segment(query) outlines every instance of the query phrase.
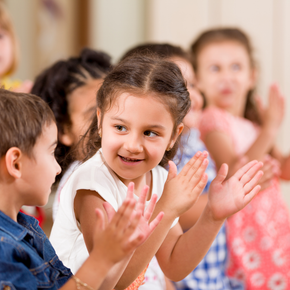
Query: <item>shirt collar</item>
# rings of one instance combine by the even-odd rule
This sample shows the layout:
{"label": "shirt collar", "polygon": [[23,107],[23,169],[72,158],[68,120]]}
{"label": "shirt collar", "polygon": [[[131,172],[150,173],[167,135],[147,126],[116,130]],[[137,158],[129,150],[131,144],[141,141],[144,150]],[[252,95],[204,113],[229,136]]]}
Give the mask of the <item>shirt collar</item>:
{"label": "shirt collar", "polygon": [[2,231],[8,234],[16,240],[19,241],[23,239],[27,234],[33,235],[32,231],[29,231],[26,227],[32,226],[35,224],[36,220],[33,218],[26,215],[22,213],[18,213],[17,219],[18,221],[17,223],[1,211],[0,212],[0,231]]}

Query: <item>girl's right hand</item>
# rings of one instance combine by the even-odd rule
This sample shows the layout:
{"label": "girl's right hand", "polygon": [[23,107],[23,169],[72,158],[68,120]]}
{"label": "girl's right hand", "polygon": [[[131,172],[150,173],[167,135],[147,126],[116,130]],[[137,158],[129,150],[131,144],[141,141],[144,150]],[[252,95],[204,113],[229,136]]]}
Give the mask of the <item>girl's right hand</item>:
{"label": "girl's right hand", "polygon": [[207,175],[205,172],[208,164],[208,160],[207,158],[208,154],[206,151],[202,152],[197,152],[189,161],[183,168],[181,172],[177,176],[177,169],[175,163],[169,160],[169,171],[167,179],[161,199],[163,203],[163,208],[165,213],[168,211],[178,217],[189,209],[197,200],[199,196],[203,190],[207,182]]}
{"label": "girl's right hand", "polygon": [[115,264],[130,254],[148,238],[160,222],[163,216],[163,212],[160,212],[155,219],[149,222],[157,201],[157,195],[153,195],[146,210],[145,209],[146,198],[148,191],[148,187],[145,187],[141,193],[137,204],[134,198],[134,183],[130,183],[128,187],[127,196],[120,208],[115,212],[114,208],[107,202],[104,203],[104,207],[108,216],[109,223],[105,227],[104,214],[100,209],[96,209],[96,213],[97,217],[94,244],[94,248],[102,249],[102,252]]}
{"label": "girl's right hand", "polygon": [[268,105],[267,108],[263,108],[262,102],[260,101],[257,102],[262,119],[263,125],[267,127],[275,130],[279,128],[283,120],[285,108],[285,99],[279,88],[280,87],[276,84],[272,84],[269,89]]}

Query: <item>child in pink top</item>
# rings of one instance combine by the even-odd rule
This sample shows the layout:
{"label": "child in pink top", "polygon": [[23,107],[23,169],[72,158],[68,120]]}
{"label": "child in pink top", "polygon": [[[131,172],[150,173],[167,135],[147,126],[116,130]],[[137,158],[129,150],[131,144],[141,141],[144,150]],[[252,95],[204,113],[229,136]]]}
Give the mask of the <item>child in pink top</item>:
{"label": "child in pink top", "polygon": [[[241,30],[225,28],[206,31],[192,44],[192,53],[196,56],[194,63],[199,87],[205,98],[206,105],[200,125],[201,137],[215,161],[218,169],[225,161],[229,166],[231,175],[244,160],[258,159],[259,160],[270,159],[273,177],[269,183],[264,183],[263,190],[250,204],[241,211],[228,219],[228,228],[227,238],[230,257],[228,274],[245,281],[247,289],[290,289],[290,223],[288,211],[282,199],[278,177],[290,180],[290,158],[282,156],[274,144],[275,138],[283,118],[284,100],[277,85],[271,85],[269,92],[269,100],[268,107],[260,111],[255,110],[253,94],[256,78],[256,73],[252,54],[251,45],[246,35]],[[271,155],[273,159],[266,154]]]}

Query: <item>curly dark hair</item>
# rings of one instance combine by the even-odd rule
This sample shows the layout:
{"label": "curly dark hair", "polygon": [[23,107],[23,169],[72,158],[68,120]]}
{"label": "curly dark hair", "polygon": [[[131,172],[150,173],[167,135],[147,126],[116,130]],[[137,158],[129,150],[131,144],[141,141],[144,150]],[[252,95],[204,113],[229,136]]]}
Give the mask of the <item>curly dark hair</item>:
{"label": "curly dark hair", "polygon": [[[37,76],[31,92],[46,101],[54,113],[58,129],[59,134],[63,134],[66,125],[71,125],[71,120],[68,111],[68,96],[76,89],[87,84],[87,82],[93,79],[103,79],[112,68],[111,59],[109,55],[103,52],[93,50],[85,47],[81,52],[79,56],[70,58],[66,60],[61,60],[55,63]],[[76,154],[70,154],[72,148],[59,142],[55,152],[56,159],[62,168],[63,173],[71,163],[77,159]]]}

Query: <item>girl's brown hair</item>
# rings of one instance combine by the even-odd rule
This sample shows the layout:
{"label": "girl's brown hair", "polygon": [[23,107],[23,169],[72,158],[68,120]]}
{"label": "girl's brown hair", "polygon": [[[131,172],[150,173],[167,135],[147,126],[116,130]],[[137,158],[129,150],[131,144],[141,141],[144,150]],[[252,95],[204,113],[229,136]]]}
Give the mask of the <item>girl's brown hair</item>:
{"label": "girl's brown hair", "polygon": [[[251,67],[254,69],[256,68],[256,63],[253,56],[253,50],[251,42],[249,38],[246,33],[241,30],[237,28],[216,28],[214,29],[206,30],[198,36],[192,44],[190,48],[191,57],[193,66],[196,73],[198,72],[198,58],[199,54],[204,47],[210,44],[224,42],[229,41],[233,41],[238,43],[242,45],[245,49],[249,57]],[[254,95],[255,89],[251,89],[247,95],[246,105],[245,110],[244,117],[260,125],[261,125],[261,119],[258,113],[254,99]]]}
{"label": "girl's brown hair", "polygon": [[[124,92],[129,92],[137,95],[141,97],[148,95],[156,97],[166,106],[172,117],[174,124],[172,135],[173,137],[179,124],[180,124],[190,108],[190,98],[182,75],[178,67],[173,63],[158,58],[146,56],[133,56],[124,59],[108,74],[97,94],[97,106],[101,113],[101,118],[99,121],[95,116],[88,131],[84,137],[86,142],[84,155],[86,160],[93,156],[101,146],[101,138],[97,129],[102,126],[102,119],[106,111],[110,109],[116,99]],[[178,148],[179,137],[171,150],[166,151],[162,159],[159,164],[162,166],[166,166],[169,160],[173,159]]]}
{"label": "girl's brown hair", "polygon": [[11,37],[13,52],[13,56],[12,63],[9,69],[5,74],[4,76],[6,76],[10,75],[14,73],[18,65],[19,61],[19,51],[17,38],[14,29],[11,19],[3,2],[0,2],[0,28],[7,32],[10,37]]}

